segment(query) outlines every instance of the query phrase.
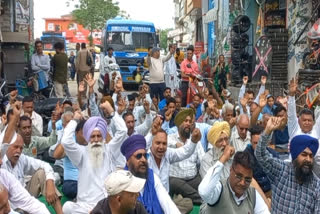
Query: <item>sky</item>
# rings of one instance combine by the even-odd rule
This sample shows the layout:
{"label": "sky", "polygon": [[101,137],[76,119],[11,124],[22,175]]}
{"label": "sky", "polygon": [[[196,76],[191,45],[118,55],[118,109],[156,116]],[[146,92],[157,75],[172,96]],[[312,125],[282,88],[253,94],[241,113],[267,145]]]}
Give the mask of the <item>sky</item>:
{"label": "sky", "polygon": [[[169,28],[174,28],[174,23],[173,19],[174,13],[174,5],[173,0],[118,0],[120,9],[125,11],[129,14],[131,19],[147,21],[151,21],[155,24],[156,28],[164,29]],[[66,7],[66,0],[34,0],[35,34],[35,38],[39,38],[45,29],[45,23],[43,18],[56,18],[69,13],[75,8],[71,7]]]}

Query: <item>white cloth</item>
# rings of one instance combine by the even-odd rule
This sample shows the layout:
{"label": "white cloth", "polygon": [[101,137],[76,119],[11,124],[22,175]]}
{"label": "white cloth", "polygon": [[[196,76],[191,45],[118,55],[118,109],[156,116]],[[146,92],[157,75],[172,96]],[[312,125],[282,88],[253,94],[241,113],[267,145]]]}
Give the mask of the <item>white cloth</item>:
{"label": "white cloth", "polygon": [[12,167],[11,163],[8,159],[6,155],[4,156],[3,161],[1,168],[5,169],[14,175],[19,181],[24,188],[26,186],[26,182],[28,182],[27,177],[34,175],[34,173],[40,169],[44,170],[46,176],[46,180],[51,180],[55,181],[54,171],[53,170],[51,166],[47,163],[43,161],[21,154],[19,158],[19,159],[14,167]]}
{"label": "white cloth", "polygon": [[[200,165],[201,160],[205,153],[201,143],[199,142],[196,147],[195,152],[188,158],[182,161],[171,164],[170,169],[170,176],[174,177],[188,180],[194,178],[198,173],[198,167],[196,166]],[[176,143],[180,142],[184,144],[181,140],[178,133],[173,133],[175,134],[169,134],[168,137],[168,147],[175,148],[176,148]]]}
{"label": "white cloth", "polygon": [[9,196],[9,200],[11,208],[15,209],[18,208],[22,209],[27,212],[33,214],[50,214],[45,205],[30,195],[27,191],[11,173],[6,170],[2,169],[0,169],[0,183],[4,185],[4,187],[8,190]]}
{"label": "white cloth", "polygon": [[115,170],[121,156],[120,149],[121,146],[126,137],[127,130],[124,122],[120,115],[116,112],[112,120],[114,123],[116,131],[114,137],[109,143],[104,145],[105,147],[103,165],[101,169],[94,169],[91,164],[88,153],[88,146],[82,146],[76,143],[74,137],[75,129],[77,125],[76,121],[73,120],[69,122],[64,131],[64,133],[61,141],[67,156],[68,156],[71,161],[73,165],[79,169],[78,191],[77,198],[77,203],[81,202],[82,203],[90,205],[91,204],[95,204],[105,197],[107,197],[107,193],[104,187],[104,181],[109,174]]}
{"label": "white cloth", "polygon": [[[223,189],[222,190],[222,185],[220,181],[220,175],[224,166],[219,160],[215,165],[210,168],[198,187],[199,194],[204,201],[204,202],[212,205],[216,203],[219,199]],[[267,206],[258,191],[256,191],[256,203],[254,209],[254,214],[268,214],[270,213]],[[232,192],[233,198],[238,205],[245,199],[246,199],[247,195],[243,195],[239,198],[237,197],[233,191]]]}
{"label": "white cloth", "polygon": [[298,118],[296,112],[296,106],[295,97],[291,96],[289,96],[288,101],[288,122],[289,142],[291,142],[292,138],[296,136],[297,135],[306,134],[318,139],[320,138],[320,116],[315,122],[315,124],[312,129],[311,132],[307,133],[303,133],[300,127],[298,122]]}
{"label": "white cloth", "polygon": [[[154,173],[154,180],[155,190],[159,200],[160,205],[164,213],[165,214],[180,214],[180,212],[174,203],[164,187],[163,186],[158,176]],[[143,196],[144,188],[140,191],[141,196]]]}
{"label": "white cloth", "polygon": [[[169,173],[170,165],[173,163],[181,161],[191,156],[194,152],[197,144],[192,143],[189,139],[185,145],[185,146],[175,149],[171,148],[167,148],[167,150],[161,161],[160,166],[160,168],[159,168],[151,151],[147,152],[151,155],[148,159],[149,166],[153,171],[160,179],[165,189],[169,192]],[[199,144],[201,144],[200,141]]]}
{"label": "white cloth", "polygon": [[[138,134],[145,136],[147,135],[151,127],[153,121],[151,113],[147,114],[146,113],[146,117],[143,123],[139,125],[134,127],[134,133],[131,135]],[[136,119],[135,117],[134,119]]]}
{"label": "white cloth", "polygon": [[147,57],[147,62],[149,67],[150,79],[150,83],[163,83],[164,81],[164,63],[169,60],[172,56],[172,54],[170,53],[165,57],[159,57],[158,59],[151,57]]}
{"label": "white cloth", "polygon": [[110,57],[107,55],[104,57],[104,61],[103,59],[104,63],[103,61],[104,66],[106,66],[110,64],[109,61],[113,61],[111,62],[116,64],[116,60],[114,56]]}
{"label": "white cloth", "polygon": [[230,141],[230,145],[231,145],[235,148],[235,152],[242,151],[244,151],[247,146],[247,145],[251,143],[251,139],[250,134],[248,131],[245,140],[244,140],[239,136],[237,128],[236,128],[232,130]]}
{"label": "white cloth", "polygon": [[174,58],[174,56],[172,56],[165,64],[164,71],[165,69],[165,81],[166,87],[172,88],[171,89],[171,96],[174,96],[175,94],[175,90],[178,89],[179,85],[178,84],[178,78],[176,62]]}

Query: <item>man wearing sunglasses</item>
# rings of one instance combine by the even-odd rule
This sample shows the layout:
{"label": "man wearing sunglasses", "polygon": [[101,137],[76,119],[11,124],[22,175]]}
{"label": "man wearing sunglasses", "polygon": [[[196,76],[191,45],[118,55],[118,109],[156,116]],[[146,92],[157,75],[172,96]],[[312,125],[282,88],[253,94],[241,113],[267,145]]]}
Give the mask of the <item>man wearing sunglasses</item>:
{"label": "man wearing sunglasses", "polygon": [[206,204],[203,207],[204,213],[234,213],[245,214],[249,213],[256,214],[270,214],[268,208],[260,194],[254,188],[250,186],[253,177],[252,164],[252,159],[248,152],[238,152],[234,155],[232,164],[230,170],[230,176],[226,179],[220,179],[221,175],[226,163],[233,155],[235,151],[233,147],[226,147],[223,154],[217,163],[209,169],[199,186],[199,193]]}
{"label": "man wearing sunglasses", "polygon": [[149,155],[146,150],[146,142],[145,138],[141,135],[132,135],[124,141],[121,147],[121,153],[125,156],[127,161],[127,166],[124,168],[128,170],[135,176],[140,178],[147,179],[143,189],[140,193],[138,200],[142,203],[149,214],[157,214],[161,213],[168,214],[178,214],[180,213],[168,194],[166,190],[163,186],[159,178],[148,165],[148,159]]}
{"label": "man wearing sunglasses", "polygon": [[249,118],[247,114],[242,114],[240,115],[239,116],[236,125],[236,129],[233,129],[230,140],[230,145],[232,145],[235,149],[236,153],[238,151],[244,151],[248,144],[250,144],[250,134],[248,134],[248,130],[249,128],[250,122]]}

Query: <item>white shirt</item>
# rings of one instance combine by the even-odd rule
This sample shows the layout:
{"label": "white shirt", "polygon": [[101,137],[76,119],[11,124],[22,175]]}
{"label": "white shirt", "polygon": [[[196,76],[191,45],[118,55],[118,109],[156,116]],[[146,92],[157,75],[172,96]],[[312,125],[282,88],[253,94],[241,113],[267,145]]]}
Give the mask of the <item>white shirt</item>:
{"label": "white shirt", "polygon": [[25,176],[32,176],[37,170],[42,169],[44,170],[46,176],[46,180],[55,180],[54,172],[51,166],[47,163],[43,161],[21,154],[19,158],[19,159],[14,167],[12,167],[11,163],[8,159],[6,155],[4,156],[3,161],[1,168],[5,169],[14,175],[16,178],[21,184],[24,188],[26,186],[26,182],[28,182],[28,181]]}
{"label": "white shirt", "polygon": [[[188,158],[182,161],[171,164],[170,169],[170,176],[187,180],[194,178],[198,173],[198,167],[205,153],[201,143],[198,143],[196,146],[195,152]],[[178,131],[177,133],[171,134],[168,135],[168,147],[175,148],[176,148],[176,143],[180,142],[181,143],[186,144],[181,141],[181,140],[179,136]]]}
{"label": "white shirt", "polygon": [[[220,175],[224,166],[219,160],[215,165],[210,168],[198,187],[199,194],[204,201],[206,203],[211,204],[215,204],[219,199],[223,189],[222,190],[222,185],[220,181]],[[258,191],[256,191],[256,203],[254,209],[254,214],[268,214],[270,213],[267,206]],[[232,192],[233,198],[238,205],[248,196],[244,195],[243,195],[239,198],[235,195],[233,191]]]}
{"label": "white shirt", "polygon": [[[238,102],[240,110],[240,114],[244,114],[244,111],[240,102],[240,101],[244,96],[244,95],[246,92],[246,85],[242,84],[242,85],[239,92]],[[259,104],[260,95],[263,93],[264,93],[265,89],[265,85],[261,85],[257,96],[256,97],[254,101],[255,103]],[[248,105],[246,105],[246,110],[247,110],[246,114],[250,117],[249,118],[251,117],[250,110],[250,106]]]}
{"label": "white shirt", "polygon": [[181,161],[191,156],[194,152],[197,144],[191,142],[189,139],[185,145],[185,146],[175,149],[171,148],[167,148],[167,150],[165,154],[161,160],[160,167],[161,168],[159,168],[151,151],[149,151],[150,157],[148,158],[148,162],[149,166],[160,179],[165,189],[169,192],[169,174],[170,164]]}
{"label": "white shirt", "polygon": [[48,81],[48,73],[50,69],[50,59],[48,55],[42,53],[40,55],[36,53],[32,55],[31,60],[31,65],[32,71],[37,72],[43,70],[41,71],[45,71],[46,78]]}
{"label": "white shirt", "polygon": [[[31,116],[32,124],[32,128],[35,129],[33,128],[37,129],[32,131],[33,135],[34,135],[35,132],[37,136],[42,136],[43,134],[43,120],[41,116],[37,113],[34,111],[33,111]],[[21,111],[21,116],[25,115],[24,114],[24,111]]]}
{"label": "white shirt", "polygon": [[139,125],[134,127],[134,131],[132,135],[139,134],[145,136],[149,133],[148,132],[150,129],[153,121],[151,113],[147,114],[146,113],[146,117],[143,123]]}
{"label": "white shirt", "polygon": [[27,191],[11,173],[6,170],[2,169],[0,169],[0,183],[3,184],[8,191],[9,195],[9,200],[11,208],[15,209],[19,208],[29,213],[36,214],[50,214],[45,205],[30,195]]}
{"label": "white shirt", "polygon": [[296,136],[297,135],[306,134],[318,139],[320,138],[320,116],[315,122],[315,124],[312,129],[309,133],[303,133],[298,122],[298,118],[296,112],[296,106],[295,97],[293,96],[289,96],[288,101],[288,122],[289,142],[291,142],[292,138]]}
{"label": "white shirt", "polygon": [[116,130],[114,138],[107,144],[105,144],[104,159],[104,163],[101,169],[94,169],[91,164],[88,153],[88,146],[82,146],[76,143],[74,137],[75,129],[77,125],[76,121],[73,120],[69,122],[67,126],[65,127],[63,136],[61,141],[67,156],[68,156],[71,161],[73,165],[79,169],[78,190],[77,198],[77,202],[90,203],[96,203],[107,196],[107,193],[104,187],[104,182],[107,176],[116,169],[118,158],[122,156],[120,152],[120,148],[122,144],[126,137],[127,129],[125,124],[123,120],[116,111],[113,119]]}
{"label": "white shirt", "polygon": [[232,130],[230,141],[230,145],[231,145],[235,148],[235,152],[240,151],[244,151],[247,146],[247,145],[251,143],[251,139],[250,134],[248,131],[245,140],[244,140],[239,136],[237,128],[236,128]]}
{"label": "white shirt", "polygon": [[110,64],[109,61],[113,61],[111,62],[116,64],[116,60],[114,56],[109,57],[108,53],[104,58],[104,66],[106,66]]}
{"label": "white shirt", "polygon": [[[158,176],[154,173],[154,182],[156,194],[157,194],[160,205],[164,213],[165,214],[180,214],[180,212],[174,203],[164,187],[163,186]],[[144,188],[140,191],[141,196],[143,196]]]}
{"label": "white shirt", "polygon": [[163,83],[164,81],[164,63],[170,59],[172,55],[171,53],[167,53],[169,54],[165,57],[154,58],[152,57],[147,57],[147,62],[149,67],[150,79],[150,83]]}

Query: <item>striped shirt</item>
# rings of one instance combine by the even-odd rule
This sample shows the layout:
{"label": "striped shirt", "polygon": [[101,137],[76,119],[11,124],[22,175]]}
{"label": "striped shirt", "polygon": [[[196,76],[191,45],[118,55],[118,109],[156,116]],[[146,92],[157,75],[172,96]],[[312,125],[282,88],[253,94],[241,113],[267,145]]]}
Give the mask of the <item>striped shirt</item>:
{"label": "striped shirt", "polygon": [[267,150],[267,144],[270,140],[271,135],[266,135],[262,134],[259,141],[255,151],[256,158],[262,167],[264,172],[266,173],[271,183],[272,187],[272,213],[280,213],[301,214],[305,214],[320,213],[320,181],[314,174],[308,183],[306,182],[302,184],[299,184],[295,176],[295,172],[292,163],[286,163],[279,159],[272,157]]}

